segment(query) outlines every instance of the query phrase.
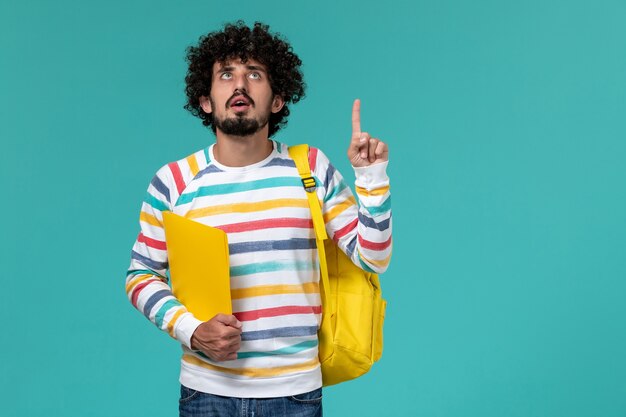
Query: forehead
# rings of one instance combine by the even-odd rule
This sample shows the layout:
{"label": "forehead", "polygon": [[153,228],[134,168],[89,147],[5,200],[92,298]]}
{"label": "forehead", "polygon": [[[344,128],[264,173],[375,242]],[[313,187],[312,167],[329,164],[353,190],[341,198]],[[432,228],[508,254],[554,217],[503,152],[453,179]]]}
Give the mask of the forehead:
{"label": "forehead", "polygon": [[248,68],[259,69],[267,72],[267,67],[263,64],[256,60],[251,58],[246,60],[244,64],[240,58],[235,58],[231,59],[228,59],[224,61],[216,61],[213,65],[213,72],[214,74],[221,70],[225,68],[234,69],[250,69]]}

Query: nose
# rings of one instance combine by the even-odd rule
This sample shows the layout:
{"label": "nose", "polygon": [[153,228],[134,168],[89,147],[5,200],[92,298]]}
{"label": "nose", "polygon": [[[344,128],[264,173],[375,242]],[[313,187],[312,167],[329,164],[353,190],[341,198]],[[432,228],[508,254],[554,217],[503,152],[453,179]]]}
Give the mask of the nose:
{"label": "nose", "polygon": [[240,91],[246,92],[247,88],[248,80],[245,74],[243,74],[235,77],[235,91],[239,90]]}

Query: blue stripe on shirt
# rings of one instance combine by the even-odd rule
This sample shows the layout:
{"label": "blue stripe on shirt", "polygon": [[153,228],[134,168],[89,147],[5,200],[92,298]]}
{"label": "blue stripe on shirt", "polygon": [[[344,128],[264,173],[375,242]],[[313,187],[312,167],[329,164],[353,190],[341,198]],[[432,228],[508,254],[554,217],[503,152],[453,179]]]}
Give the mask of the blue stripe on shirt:
{"label": "blue stripe on shirt", "polygon": [[375,229],[381,231],[388,229],[390,225],[390,218],[377,222],[372,218],[367,216],[360,212],[358,214],[358,219],[360,223],[369,228]]}
{"label": "blue stripe on shirt", "polygon": [[159,262],[145,256],[144,256],[133,250],[132,250],[131,254],[131,258],[138,261],[149,268],[153,270],[164,270],[168,268],[168,262]]}
{"label": "blue stripe on shirt", "polygon": [[290,159],[278,158],[273,158],[272,160],[267,163],[264,167],[278,166],[287,167],[295,167],[295,165],[294,161]]}
{"label": "blue stripe on shirt", "polygon": [[287,327],[272,329],[254,331],[242,332],[241,337],[241,341],[257,340],[279,338],[284,337],[288,337],[311,336],[317,334],[318,328],[317,326],[294,326],[292,327]]}
{"label": "blue stripe on shirt", "polygon": [[315,239],[295,238],[287,240],[267,241],[244,242],[229,244],[229,252],[231,255],[244,253],[279,250],[291,250],[312,249],[316,249]]}
{"label": "blue stripe on shirt", "polygon": [[172,296],[172,292],[168,290],[160,290],[153,294],[152,294],[144,306],[143,310],[143,314],[148,317],[150,312],[156,303],[165,297],[170,296]]}
{"label": "blue stripe on shirt", "polygon": [[357,240],[356,236],[352,241],[350,241],[346,247],[346,255],[350,258],[351,258],[354,252],[357,241]]}
{"label": "blue stripe on shirt", "polygon": [[156,176],[151,180],[151,185],[158,191],[166,198],[169,203],[170,201],[170,191],[169,189],[162,181],[158,176]]}
{"label": "blue stripe on shirt", "polygon": [[207,174],[223,172],[223,171],[216,166],[212,164],[211,164],[206,167],[198,172],[194,178],[194,179],[198,179]]}
{"label": "blue stripe on shirt", "polygon": [[328,168],[326,172],[326,176],[324,180],[324,188],[327,189],[329,188],[330,181],[331,181],[333,177],[336,170],[333,165],[329,163]]}

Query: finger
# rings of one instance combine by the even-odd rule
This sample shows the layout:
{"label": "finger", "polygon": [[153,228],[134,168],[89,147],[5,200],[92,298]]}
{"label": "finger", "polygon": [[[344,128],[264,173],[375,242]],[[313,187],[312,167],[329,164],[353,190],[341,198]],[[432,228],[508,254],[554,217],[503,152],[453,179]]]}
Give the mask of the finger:
{"label": "finger", "polygon": [[240,329],[242,326],[241,322],[238,321],[234,315],[217,314],[215,317],[216,320],[221,323],[228,326]]}
{"label": "finger", "polygon": [[388,149],[387,144],[381,141],[379,141],[375,151],[376,159],[382,159],[386,160],[388,157]]}
{"label": "finger", "polygon": [[353,138],[357,137],[358,138],[361,132],[360,115],[360,100],[356,99],[353,104],[352,115],[352,136]]}
{"label": "finger", "polygon": [[206,355],[208,356],[214,360],[218,362],[233,360],[237,359],[237,352],[222,352],[218,353],[214,353],[213,355]]}
{"label": "finger", "polygon": [[242,331],[239,329],[234,328],[229,326],[222,328],[224,329],[224,333],[222,333],[222,337],[231,340],[240,339],[241,337]]}
{"label": "finger", "polygon": [[374,162],[376,159],[376,153],[375,155],[377,144],[378,146],[379,140],[376,138],[372,138],[369,140],[368,153],[368,159],[370,163]]}
{"label": "finger", "polygon": [[239,340],[237,340],[228,345],[227,350],[233,352],[237,352],[240,348],[241,341]]}
{"label": "finger", "polygon": [[350,149],[358,156],[365,144],[366,147],[367,145],[367,141],[369,138],[369,134],[368,134],[364,132],[363,133],[359,133],[358,135],[352,137],[349,148]]}
{"label": "finger", "polygon": [[367,132],[362,132],[359,139],[358,146],[361,158],[363,159],[367,159],[368,157],[368,151],[370,136]]}
{"label": "finger", "polygon": [[234,341],[240,340],[241,335],[241,331],[237,329],[228,326],[224,326],[222,332],[218,335],[217,335],[221,340],[225,341],[229,344],[233,342]]}

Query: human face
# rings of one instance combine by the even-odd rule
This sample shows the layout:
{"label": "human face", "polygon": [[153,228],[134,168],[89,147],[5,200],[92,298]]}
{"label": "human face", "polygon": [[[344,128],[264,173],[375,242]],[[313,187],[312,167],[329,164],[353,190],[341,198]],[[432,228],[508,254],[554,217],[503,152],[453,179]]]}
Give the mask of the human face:
{"label": "human face", "polygon": [[283,105],[282,98],[273,94],[266,67],[257,61],[250,59],[244,63],[238,58],[224,62],[216,62],[213,66],[211,91],[209,97],[201,97],[200,101],[204,111],[208,113],[213,113],[213,119],[216,129],[228,135],[237,136],[249,136],[267,128],[270,114],[280,111]]}

